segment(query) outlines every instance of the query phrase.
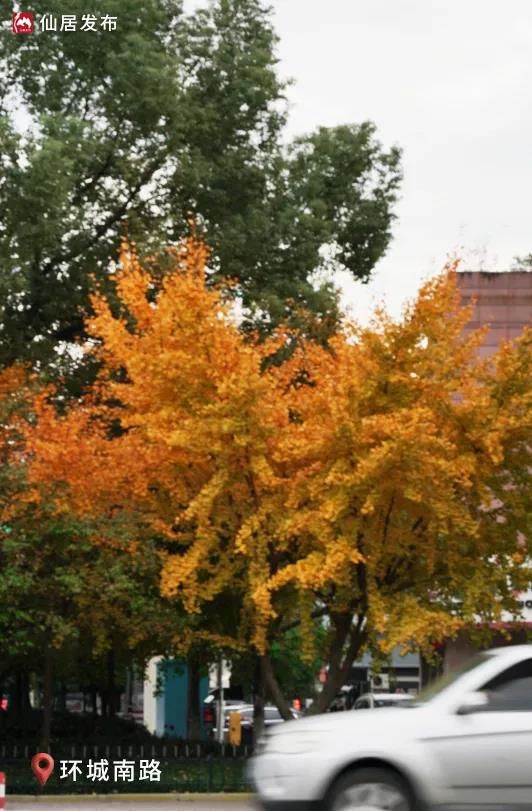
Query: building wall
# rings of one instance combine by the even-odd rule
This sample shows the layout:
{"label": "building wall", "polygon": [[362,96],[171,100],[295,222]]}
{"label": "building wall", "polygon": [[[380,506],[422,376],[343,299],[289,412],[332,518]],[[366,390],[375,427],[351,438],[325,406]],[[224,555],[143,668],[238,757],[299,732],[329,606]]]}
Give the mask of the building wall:
{"label": "building wall", "polygon": [[[187,726],[188,670],[185,662],[176,659],[167,660],[162,657],[153,657],[148,664],[146,679],[144,683],[144,724],[151,733],[159,736],[186,738]],[[199,709],[202,720],[202,705],[208,693],[208,679],[205,675],[200,681]]]}
{"label": "building wall", "polygon": [[489,641],[484,644],[478,644],[472,641],[466,631],[460,633],[457,638],[447,643],[444,660],[443,673],[446,674],[457,670],[470,659],[473,655],[481,650],[525,644],[531,641],[532,627],[519,627],[515,625],[513,630],[509,628],[506,633],[500,633],[493,631]]}
{"label": "building wall", "polygon": [[[458,282],[461,293],[461,301],[464,306],[470,304],[472,299],[476,299],[472,320],[466,327],[466,333],[489,324],[489,330],[484,344],[480,349],[481,356],[489,356],[495,352],[503,341],[513,340],[518,337],[526,326],[532,325],[532,272],[522,271],[508,272],[464,272],[458,274]],[[448,641],[445,648],[444,663],[444,672],[453,671],[459,667],[479,649],[464,632],[454,640]],[[532,620],[532,594],[523,595],[523,620]],[[490,647],[508,644],[508,640],[504,636],[493,637]],[[516,643],[523,642],[526,638],[521,631],[514,634],[512,642]],[[509,616],[502,620],[510,620]]]}
{"label": "building wall", "polygon": [[532,271],[511,271],[507,272],[466,272],[458,273],[458,282],[462,297],[462,304],[469,305],[472,299],[476,299],[472,320],[465,330],[469,331],[488,324],[490,328],[485,342],[480,351],[481,356],[489,356],[497,349],[502,341],[513,340],[523,331],[524,327],[532,324]]}
{"label": "building wall", "polygon": [[461,633],[457,638],[447,642],[445,649],[443,668],[444,673],[452,672],[460,668],[478,649],[466,633]]}

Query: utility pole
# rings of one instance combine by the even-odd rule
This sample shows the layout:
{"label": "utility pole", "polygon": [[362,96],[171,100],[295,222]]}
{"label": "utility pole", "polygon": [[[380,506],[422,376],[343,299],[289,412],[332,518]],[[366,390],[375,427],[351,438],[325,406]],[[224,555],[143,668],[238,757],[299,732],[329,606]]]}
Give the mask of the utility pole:
{"label": "utility pole", "polygon": [[224,743],[224,701],[223,678],[223,655],[221,652],[218,659],[217,668],[218,696],[218,716],[217,720],[218,740],[220,743]]}

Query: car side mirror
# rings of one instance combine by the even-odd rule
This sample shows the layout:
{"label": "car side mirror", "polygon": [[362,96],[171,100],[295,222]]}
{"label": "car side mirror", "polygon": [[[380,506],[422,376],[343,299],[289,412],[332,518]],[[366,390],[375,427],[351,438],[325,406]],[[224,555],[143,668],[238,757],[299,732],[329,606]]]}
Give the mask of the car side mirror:
{"label": "car side mirror", "polygon": [[489,698],[486,692],[476,691],[465,694],[456,711],[458,715],[463,715],[472,714],[486,709],[489,703]]}

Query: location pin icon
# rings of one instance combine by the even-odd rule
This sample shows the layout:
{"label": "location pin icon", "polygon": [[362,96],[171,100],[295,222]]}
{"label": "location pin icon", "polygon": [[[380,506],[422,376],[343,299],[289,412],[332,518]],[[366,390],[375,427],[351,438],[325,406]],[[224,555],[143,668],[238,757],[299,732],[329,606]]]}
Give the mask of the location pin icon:
{"label": "location pin icon", "polygon": [[48,753],[38,753],[32,758],[31,767],[40,785],[44,786],[54,770],[54,759]]}

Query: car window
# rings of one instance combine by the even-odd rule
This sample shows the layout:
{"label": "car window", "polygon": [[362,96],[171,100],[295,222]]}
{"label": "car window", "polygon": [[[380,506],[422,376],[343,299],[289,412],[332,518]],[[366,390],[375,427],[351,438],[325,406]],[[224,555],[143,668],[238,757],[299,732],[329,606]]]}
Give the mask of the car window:
{"label": "car window", "polygon": [[279,711],[277,708],[265,708],[265,719],[268,720],[277,720],[281,718]]}
{"label": "car window", "polygon": [[374,707],[396,707],[400,704],[409,703],[406,701],[399,701],[391,699],[389,700],[384,699],[380,699],[374,701]]}
{"label": "car window", "polygon": [[532,712],[532,659],[528,659],[514,665],[495,677],[483,686],[483,691],[487,693],[489,700],[487,710],[497,711]]}
{"label": "car window", "polygon": [[368,699],[359,699],[355,704],[354,709],[357,710],[366,709],[370,708],[370,704]]}

